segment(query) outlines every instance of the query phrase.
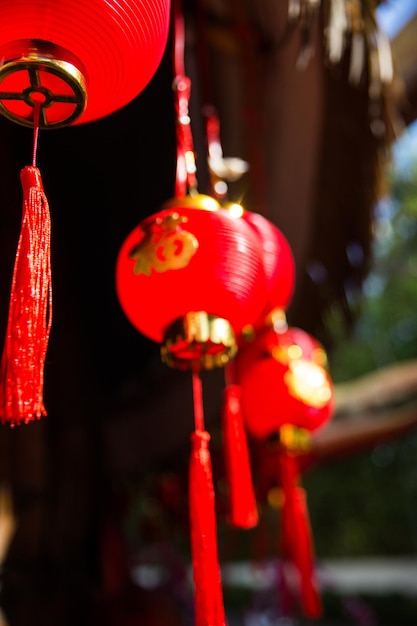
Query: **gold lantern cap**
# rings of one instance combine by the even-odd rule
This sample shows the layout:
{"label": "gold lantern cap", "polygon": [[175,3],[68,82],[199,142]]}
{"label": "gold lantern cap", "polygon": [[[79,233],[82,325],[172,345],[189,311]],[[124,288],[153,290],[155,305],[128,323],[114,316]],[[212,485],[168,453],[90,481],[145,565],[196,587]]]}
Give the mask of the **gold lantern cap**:
{"label": "gold lantern cap", "polygon": [[209,211],[218,211],[221,207],[218,201],[211,196],[197,193],[195,194],[189,194],[172,198],[163,204],[161,208],[163,209],[182,208],[192,208]]}
{"label": "gold lantern cap", "polygon": [[164,343],[161,348],[161,356],[164,363],[170,367],[182,370],[190,370],[196,368],[208,370],[223,366],[235,356],[237,349],[235,337],[231,324],[225,319],[200,311],[198,312],[190,312],[175,321],[168,329],[165,335]]}
{"label": "gold lantern cap", "polygon": [[[7,43],[0,47],[0,57],[2,61],[0,68],[0,113],[10,120],[24,126],[33,127],[35,104],[40,105],[39,125],[40,129],[64,127],[72,123],[84,112],[87,103],[86,72],[81,62],[68,50],[49,42],[36,39],[27,39]],[[48,109],[52,109],[55,104],[54,115],[48,115]],[[59,104],[71,105],[59,108]]]}

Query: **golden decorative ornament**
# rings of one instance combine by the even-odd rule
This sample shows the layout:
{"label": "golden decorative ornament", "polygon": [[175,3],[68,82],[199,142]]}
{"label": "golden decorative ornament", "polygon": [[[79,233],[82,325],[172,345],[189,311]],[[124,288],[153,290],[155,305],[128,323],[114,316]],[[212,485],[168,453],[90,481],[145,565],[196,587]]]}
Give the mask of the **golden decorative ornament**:
{"label": "golden decorative ornament", "polygon": [[220,205],[215,198],[204,194],[189,194],[189,195],[174,197],[162,205],[161,210],[181,207],[182,208],[190,208],[211,211],[216,211],[220,209]]}
{"label": "golden decorative ornament", "polygon": [[161,348],[161,358],[168,366],[178,369],[189,370],[197,366],[205,370],[223,366],[235,356],[237,350],[234,332],[230,323],[222,318],[202,312],[190,312],[172,324],[166,332],[164,344]]}
{"label": "golden decorative ornament", "polygon": [[84,112],[87,103],[86,72],[81,62],[68,50],[45,41],[35,39],[14,42],[0,47],[0,56],[3,60],[0,70],[0,112],[10,120],[24,126],[33,127],[33,111],[36,102],[40,107],[39,128],[58,128],[71,124]]}
{"label": "golden decorative ornament", "polygon": [[197,250],[199,245],[196,237],[191,233],[182,229],[180,225],[188,221],[187,216],[180,216],[176,211],[157,218],[143,227],[143,237],[139,243],[133,247],[129,254],[129,258],[134,259],[133,274],[142,274],[150,277],[153,271],[161,273],[171,270],[181,269],[187,266]]}
{"label": "golden decorative ornament", "polygon": [[284,424],[279,430],[279,443],[286,451],[295,453],[306,452],[310,449],[311,440],[309,431],[303,428],[296,427],[291,424]]}
{"label": "golden decorative ornament", "polygon": [[284,375],[284,380],[291,395],[297,399],[312,407],[319,409],[327,405],[332,395],[332,391],[326,371],[320,366],[310,361],[302,359],[297,359],[289,362],[288,366],[288,370]]}

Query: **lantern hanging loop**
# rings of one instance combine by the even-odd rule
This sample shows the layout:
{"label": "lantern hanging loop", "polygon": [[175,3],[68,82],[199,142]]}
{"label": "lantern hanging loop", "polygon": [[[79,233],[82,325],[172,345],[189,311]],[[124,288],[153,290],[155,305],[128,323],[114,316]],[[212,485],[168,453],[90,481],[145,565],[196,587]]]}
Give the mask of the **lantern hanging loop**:
{"label": "lantern hanging loop", "polygon": [[174,98],[177,121],[176,131],[177,139],[177,163],[175,193],[176,197],[182,197],[188,193],[194,196],[198,194],[197,184],[195,155],[189,110],[191,91],[191,79],[186,75],[184,58],[185,52],[185,36],[184,17],[177,0],[174,3],[174,27],[175,31],[174,42],[174,77],[173,84]]}
{"label": "lantern hanging loop", "polygon": [[239,180],[249,169],[249,163],[237,157],[224,157],[220,137],[220,123],[215,107],[207,105],[204,109],[206,124],[207,145],[208,153],[208,166],[211,184],[214,195],[220,202],[224,201],[228,195],[228,183],[235,182]]}

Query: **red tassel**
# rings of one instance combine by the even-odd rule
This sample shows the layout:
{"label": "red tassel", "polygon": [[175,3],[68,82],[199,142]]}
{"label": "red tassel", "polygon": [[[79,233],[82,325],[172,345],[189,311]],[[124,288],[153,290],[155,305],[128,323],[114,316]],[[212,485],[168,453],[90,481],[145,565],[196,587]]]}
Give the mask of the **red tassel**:
{"label": "red tassel", "polygon": [[197,430],[191,435],[192,449],[190,461],[189,494],[193,572],[195,588],[195,626],[222,626],[226,624],[224,611],[221,578],[217,547],[217,534],[215,512],[215,504],[210,453],[208,448],[210,437],[209,432]]}
{"label": "red tassel", "polygon": [[236,384],[230,384],[225,387],[222,419],[223,433],[223,440],[227,478],[229,488],[230,508],[228,520],[231,525],[246,529],[252,528],[258,524],[258,513],[253,484],[249,453],[241,406],[241,387]]}
{"label": "red tassel", "polygon": [[8,422],[13,426],[22,422],[26,423],[34,419],[46,414],[43,399],[44,366],[51,324],[52,302],[50,253],[50,218],[48,202],[44,193],[39,170],[34,166],[29,166],[22,169],[21,176],[23,191],[23,210],[21,230],[16,256],[12,282],[6,338],[2,356],[0,378],[0,417],[3,423]]}
{"label": "red tassel", "polygon": [[302,608],[305,615],[310,618],[319,618],[322,614],[322,604],[315,577],[314,566],[313,543],[305,490],[298,485],[299,473],[297,458],[284,450],[280,455],[280,469],[281,485],[284,492],[284,502],[282,512],[282,541],[283,557],[291,560],[298,572],[300,580],[300,589]]}

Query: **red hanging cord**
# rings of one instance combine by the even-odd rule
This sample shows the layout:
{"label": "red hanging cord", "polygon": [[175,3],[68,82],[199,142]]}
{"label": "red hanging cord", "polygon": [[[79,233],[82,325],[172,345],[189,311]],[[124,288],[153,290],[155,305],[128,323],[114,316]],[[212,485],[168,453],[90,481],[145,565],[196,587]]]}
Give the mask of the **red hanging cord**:
{"label": "red hanging cord", "polygon": [[194,409],[195,431],[205,431],[204,418],[204,411],[203,400],[202,383],[200,375],[198,368],[193,368],[192,373],[193,399],[194,405]]}
{"label": "red hanging cord", "polygon": [[197,192],[197,183],[195,157],[189,110],[189,106],[191,90],[191,80],[186,76],[184,59],[185,39],[184,19],[181,8],[180,0],[174,0],[173,6],[174,10],[174,75],[173,88],[175,96],[175,103],[177,118],[176,134],[177,138],[177,166],[175,192],[177,198],[186,195],[187,191],[192,194]]}
{"label": "red hanging cord", "polygon": [[27,422],[46,414],[43,399],[44,367],[52,319],[52,297],[50,251],[51,224],[48,202],[44,193],[41,176],[36,164],[36,157],[38,145],[40,102],[34,102],[34,129],[32,165],[24,168],[21,173],[21,178],[23,193],[23,208],[21,230],[16,255],[12,281],[6,337],[0,367],[0,417],[3,423],[8,422],[11,426]]}
{"label": "red hanging cord", "polygon": [[190,459],[189,484],[189,497],[193,574],[195,589],[195,626],[225,626],[225,619],[220,568],[218,560],[216,519],[215,512],[215,501],[210,453],[209,448],[210,435],[204,428],[204,417],[201,380],[198,370],[194,369],[192,374],[193,380],[195,431],[191,437],[192,449]]}
{"label": "red hanging cord", "polygon": [[[191,437],[191,449],[189,473],[189,501],[192,561],[194,582],[195,626],[225,626],[225,621],[220,566],[218,560],[216,514],[211,462],[209,448],[210,434],[205,430],[202,385],[198,367],[193,367],[192,372],[195,430]],[[189,112],[191,81],[185,74],[184,59],[184,20],[180,0],[174,0],[173,6],[174,14],[174,88],[177,119],[177,167],[175,193],[177,197],[197,193],[196,168]]]}

